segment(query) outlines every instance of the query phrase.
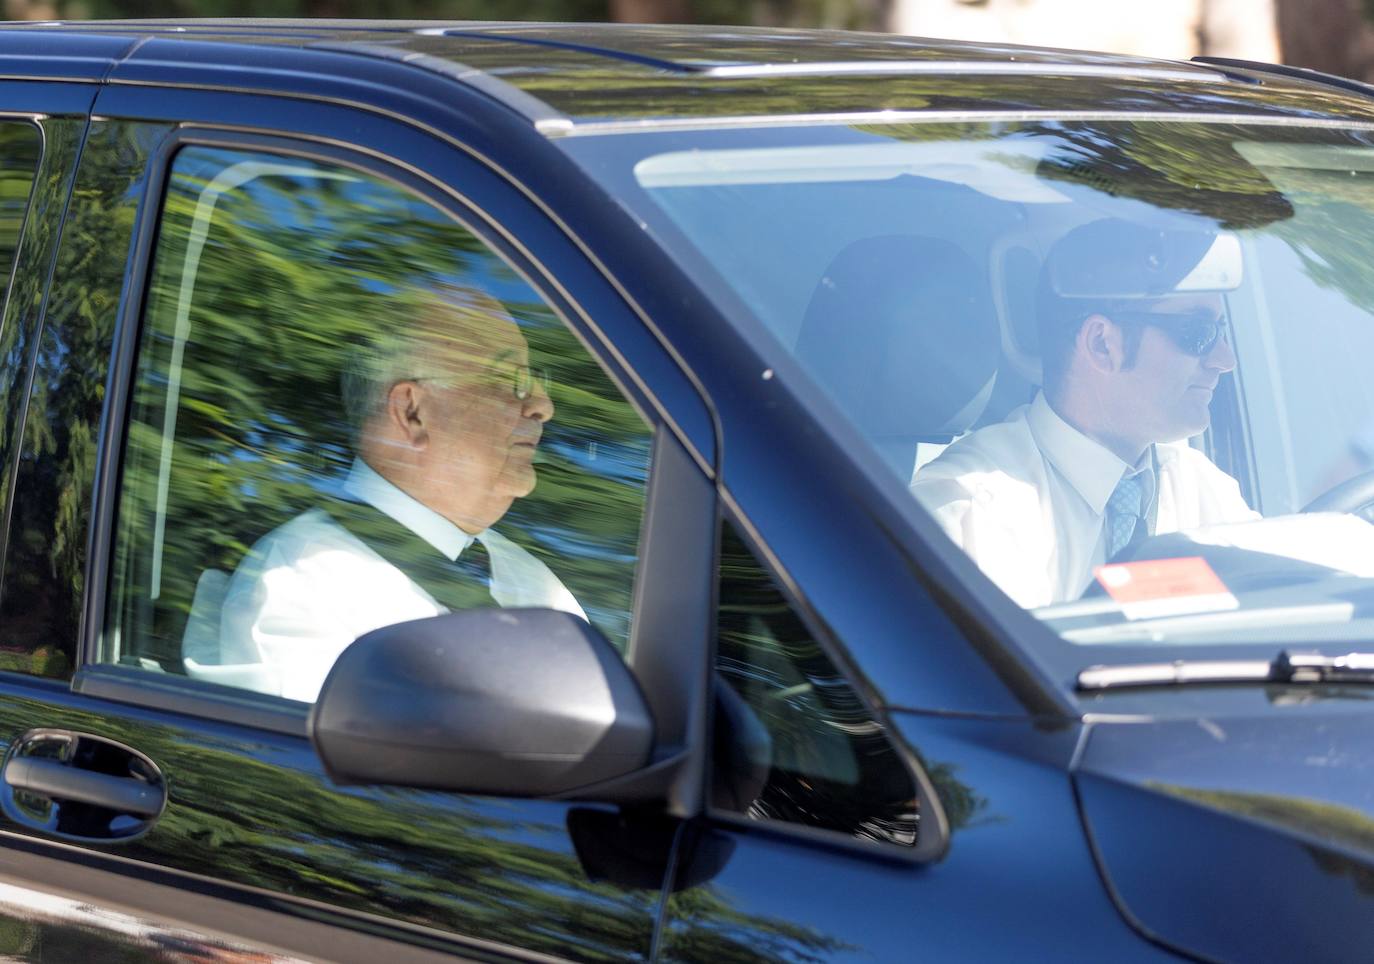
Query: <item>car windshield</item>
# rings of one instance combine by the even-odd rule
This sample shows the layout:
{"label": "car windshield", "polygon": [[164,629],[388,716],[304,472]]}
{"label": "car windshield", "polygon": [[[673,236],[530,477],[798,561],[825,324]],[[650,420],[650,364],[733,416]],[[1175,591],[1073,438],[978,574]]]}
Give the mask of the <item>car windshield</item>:
{"label": "car windshield", "polygon": [[1110,646],[1369,640],[1374,628],[1374,378],[1374,130],[1352,125],[1218,120],[1027,120],[885,124],[623,136],[575,150],[614,158],[623,179],[617,189],[720,302],[741,305],[847,418],[855,447],[867,447],[991,582],[1078,649]]}

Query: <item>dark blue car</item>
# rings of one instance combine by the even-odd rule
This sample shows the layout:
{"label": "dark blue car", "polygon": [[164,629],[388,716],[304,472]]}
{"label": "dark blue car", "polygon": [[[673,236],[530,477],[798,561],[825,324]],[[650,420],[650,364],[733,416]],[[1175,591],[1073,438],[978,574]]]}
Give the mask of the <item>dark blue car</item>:
{"label": "dark blue car", "polygon": [[648,960],[1353,960],[1374,941],[1374,525],[1374,98],[1355,82],[1244,62],[1173,62],[868,35],[731,28],[190,21],[14,25],[0,29],[0,259],[8,268],[0,331],[0,955],[7,959]]}

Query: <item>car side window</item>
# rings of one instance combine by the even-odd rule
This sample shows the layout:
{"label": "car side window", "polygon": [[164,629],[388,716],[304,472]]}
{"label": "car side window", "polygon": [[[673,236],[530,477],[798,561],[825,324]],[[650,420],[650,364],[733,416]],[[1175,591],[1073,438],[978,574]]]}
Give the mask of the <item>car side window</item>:
{"label": "car side window", "polygon": [[885,729],[835,665],[760,562],[729,523],[724,524],[721,542],[717,642],[715,666],[719,692],[714,743],[713,806],[755,819],[785,822],[908,847],[916,845],[920,814],[916,782]]}
{"label": "car side window", "polygon": [[38,128],[26,123],[6,122],[0,124],[0,264],[7,284],[11,274],[34,184],[35,175],[41,151],[41,138]]}
{"label": "car side window", "polygon": [[[41,132],[33,124],[3,121],[0,125],[0,269],[3,273],[5,319],[12,319],[17,315],[8,305],[10,286],[35,186],[35,179],[43,148]],[[29,632],[28,621],[13,612],[16,607],[7,604],[5,630],[0,656],[0,669],[56,677],[68,677],[73,669],[69,657],[48,638],[35,639]],[[16,419],[23,410],[23,395],[31,388],[23,370],[29,364],[28,353],[17,348],[25,343],[9,320],[0,333],[0,355],[9,369],[0,378],[0,403],[7,419]],[[37,571],[27,572],[21,544],[31,536],[25,527],[29,505],[17,505],[9,522],[9,548],[21,545],[17,567],[24,575],[6,578],[5,593],[44,595],[54,578],[40,566]],[[0,469],[0,493],[10,494],[13,486],[12,466],[6,465]],[[56,563],[54,552],[42,561]],[[51,549],[51,540],[44,540],[44,548]]]}
{"label": "car side window", "polygon": [[424,199],[395,183],[349,167],[292,157],[194,145],[175,155],[161,219],[133,384],[115,538],[115,557],[102,661],[312,702],[335,659],[356,637],[383,626],[472,606],[549,607],[585,617],[623,650],[628,639],[635,560],[650,450],[650,430],[589,353],[528,284],[474,234]]}

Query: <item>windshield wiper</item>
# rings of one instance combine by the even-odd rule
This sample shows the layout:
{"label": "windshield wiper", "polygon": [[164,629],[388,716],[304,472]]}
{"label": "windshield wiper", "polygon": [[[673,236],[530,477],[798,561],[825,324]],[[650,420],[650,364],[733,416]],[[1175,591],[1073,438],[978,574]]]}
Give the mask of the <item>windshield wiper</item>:
{"label": "windshield wiper", "polygon": [[1337,656],[1283,651],[1274,660],[1177,660],[1171,662],[1092,666],[1078,672],[1075,686],[1080,692],[1129,687],[1244,682],[1307,683],[1332,682],[1374,683],[1374,653],[1362,652]]}

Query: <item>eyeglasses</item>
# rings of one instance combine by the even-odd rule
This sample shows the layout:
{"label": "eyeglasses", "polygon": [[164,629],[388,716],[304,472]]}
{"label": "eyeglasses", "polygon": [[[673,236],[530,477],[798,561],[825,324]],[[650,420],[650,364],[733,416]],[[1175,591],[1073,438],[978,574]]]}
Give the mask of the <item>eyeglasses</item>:
{"label": "eyeglasses", "polygon": [[[541,386],[545,395],[549,394],[551,380],[548,370],[533,368],[527,365],[510,366],[509,374],[512,393],[515,399],[523,402],[531,398],[536,382]],[[440,377],[425,376],[408,379],[417,382],[431,382],[453,388],[456,383],[449,377]]]}
{"label": "eyeglasses", "polygon": [[1210,352],[1218,340],[1225,337],[1225,319],[1204,307],[1189,311],[1177,312],[1116,311],[1110,314],[1111,320],[1155,327],[1165,332],[1180,350],[1195,357],[1204,357]]}
{"label": "eyeglasses", "polygon": [[549,395],[550,379],[548,371],[543,369],[534,369],[527,365],[514,366],[513,373],[513,393],[516,400],[525,401],[532,395],[536,381],[540,384],[545,395]]}

